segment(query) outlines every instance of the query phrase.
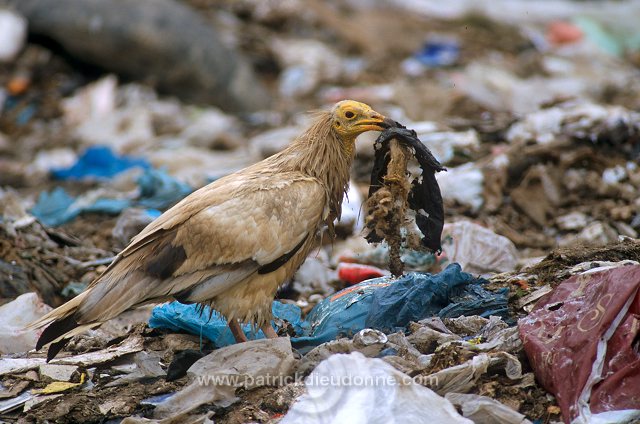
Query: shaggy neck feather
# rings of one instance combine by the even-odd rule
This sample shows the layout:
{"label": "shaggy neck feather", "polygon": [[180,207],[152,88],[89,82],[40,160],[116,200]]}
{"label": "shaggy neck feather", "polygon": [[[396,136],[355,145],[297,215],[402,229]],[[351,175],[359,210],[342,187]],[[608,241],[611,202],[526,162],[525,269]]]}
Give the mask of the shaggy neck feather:
{"label": "shaggy neck feather", "polygon": [[340,218],[342,200],[348,187],[350,176],[350,169],[354,155],[353,140],[344,140],[333,130],[331,114],[327,112],[321,112],[313,124],[302,134],[298,137],[279,155],[279,159],[287,163],[289,169],[296,170],[318,179],[323,183],[327,190],[329,197],[331,211],[335,217]]}

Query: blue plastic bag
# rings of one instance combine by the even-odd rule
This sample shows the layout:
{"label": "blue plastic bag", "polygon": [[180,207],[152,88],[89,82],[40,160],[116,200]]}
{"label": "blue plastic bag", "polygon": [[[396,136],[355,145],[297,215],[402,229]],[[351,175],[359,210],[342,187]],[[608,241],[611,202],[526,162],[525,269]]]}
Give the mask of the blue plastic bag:
{"label": "blue plastic bag", "polygon": [[41,192],[36,205],[29,211],[45,225],[50,226],[56,226],[61,225],[72,220],[82,213],[101,213],[113,215],[117,215],[125,209],[136,206],[142,207],[149,210],[149,215],[154,218],[158,216],[157,210],[167,208],[191,193],[193,189],[188,185],[177,180],[160,170],[146,169],[144,173],[138,178],[137,182],[140,188],[140,197],[136,199],[119,199],[101,198],[90,204],[83,202],[76,202],[77,198],[72,197],[63,189],[59,187],[50,192]]}
{"label": "blue plastic bag", "polygon": [[[396,280],[386,277],[368,280],[331,295],[314,307],[307,317],[306,321],[302,321],[300,309],[294,305],[273,301],[272,309],[274,317],[291,323],[297,336],[291,338],[292,345],[302,353],[306,353],[314,347],[340,337],[351,337],[363,328],[372,328],[387,332],[403,331],[410,322],[434,316],[442,318],[475,315],[486,317],[492,315],[508,317],[507,299],[508,289],[493,292],[482,288],[487,281],[463,272],[459,264],[454,263],[438,274],[412,272]],[[149,324],[153,328],[163,328],[176,331],[183,330],[212,340],[217,347],[233,344],[234,340],[225,320],[215,310],[210,321],[208,306],[201,315],[197,305],[185,305],[174,302],[154,308]],[[249,324],[242,327],[248,338],[253,338]],[[264,338],[260,330],[255,338]]]}
{"label": "blue plastic bag", "polygon": [[125,156],[116,156],[109,147],[103,146],[93,146],[86,149],[73,166],[63,169],[55,169],[50,172],[54,178],[62,180],[79,180],[88,178],[101,179],[108,179],[128,169],[135,167],[140,167],[144,169],[148,169],[152,166],[144,159]]}
{"label": "blue plastic bag", "polygon": [[414,56],[421,64],[427,67],[435,67],[450,66],[456,63],[459,57],[460,51],[459,43],[453,39],[435,37],[426,41],[423,46]]}
{"label": "blue plastic bag", "polygon": [[[233,344],[235,340],[224,318],[215,310],[211,313],[210,308],[206,305],[202,311],[197,304],[184,304],[177,302],[172,302],[167,304],[159,305],[153,309],[149,324],[151,328],[167,329],[173,331],[185,331],[211,340],[217,348]],[[272,306],[272,313],[275,318],[286,321],[292,325],[296,333],[305,331],[306,323],[301,320],[301,309],[295,305],[273,301]],[[245,323],[241,328],[248,339],[261,339],[265,337],[261,329],[254,333],[250,325]]]}
{"label": "blue plastic bag", "polygon": [[438,316],[442,318],[475,315],[486,317],[492,315],[508,317],[507,298],[508,288],[494,293],[482,287],[487,281],[463,272],[459,264],[453,263],[438,275],[416,272],[409,273],[396,280],[385,277],[369,280],[341,291],[323,300],[308,314],[309,331],[292,340],[292,344],[303,353],[320,344],[341,337],[351,337],[363,328],[373,328],[387,333],[404,330],[411,321],[418,321],[427,317]]}

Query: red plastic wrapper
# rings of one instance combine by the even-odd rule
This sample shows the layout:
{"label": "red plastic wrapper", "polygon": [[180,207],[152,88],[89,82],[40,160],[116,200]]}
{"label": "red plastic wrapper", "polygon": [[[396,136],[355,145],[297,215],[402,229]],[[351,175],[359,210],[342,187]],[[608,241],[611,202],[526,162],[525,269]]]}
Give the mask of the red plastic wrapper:
{"label": "red plastic wrapper", "polygon": [[640,316],[640,265],[628,265],[614,268],[595,270],[571,277],[538,302],[530,315],[519,320],[518,325],[524,348],[538,380],[547,390],[556,396],[565,422],[626,422],[629,416],[640,416]]}
{"label": "red plastic wrapper", "polygon": [[351,263],[341,263],[338,269],[338,275],[341,280],[346,282],[350,285],[356,284],[369,279],[385,276],[390,273],[374,266]]}

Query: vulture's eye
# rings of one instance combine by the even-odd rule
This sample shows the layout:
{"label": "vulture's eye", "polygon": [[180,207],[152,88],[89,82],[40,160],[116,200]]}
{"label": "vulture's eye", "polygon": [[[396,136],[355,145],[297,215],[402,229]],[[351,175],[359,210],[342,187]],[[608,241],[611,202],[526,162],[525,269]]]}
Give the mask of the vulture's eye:
{"label": "vulture's eye", "polygon": [[355,117],[355,114],[352,112],[351,111],[347,111],[344,116],[348,119],[351,119]]}

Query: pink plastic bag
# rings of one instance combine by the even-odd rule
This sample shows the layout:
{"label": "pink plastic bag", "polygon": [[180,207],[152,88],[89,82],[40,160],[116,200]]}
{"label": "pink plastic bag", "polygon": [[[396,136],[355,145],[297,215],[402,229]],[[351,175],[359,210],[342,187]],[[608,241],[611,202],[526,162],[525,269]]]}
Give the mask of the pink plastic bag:
{"label": "pink plastic bag", "polygon": [[610,411],[622,411],[615,413],[607,413],[607,418],[616,420],[635,413],[640,407],[640,265],[630,265],[601,270],[593,270],[571,277],[538,302],[530,315],[519,320],[518,326],[525,350],[539,382],[557,398],[565,422],[573,421],[586,422],[594,415]]}

